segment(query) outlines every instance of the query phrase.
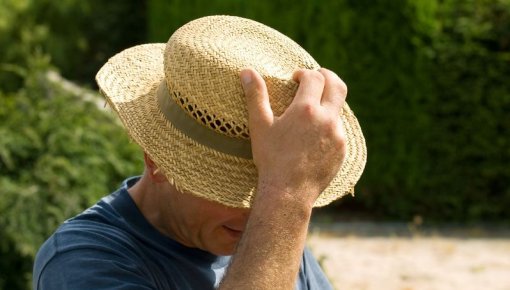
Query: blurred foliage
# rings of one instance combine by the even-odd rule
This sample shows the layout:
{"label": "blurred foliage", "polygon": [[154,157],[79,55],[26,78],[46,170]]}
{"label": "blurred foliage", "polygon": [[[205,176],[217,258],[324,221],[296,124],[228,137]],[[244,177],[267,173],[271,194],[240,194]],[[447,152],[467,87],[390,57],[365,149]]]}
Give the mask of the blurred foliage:
{"label": "blurred foliage", "polygon": [[510,168],[510,81],[510,0],[413,0],[265,1],[211,0],[206,3],[196,0],[103,1],[97,0],[1,0],[0,5],[0,262],[0,289],[26,289],[30,279],[33,256],[41,243],[65,219],[79,212],[116,187],[123,178],[139,172],[142,167],[141,154],[119,128],[113,116],[102,112],[92,103],[48,80],[48,71],[57,69],[67,78],[92,86],[95,73],[107,58],[126,47],[149,41],[166,42],[173,31],[190,20],[207,15],[226,14],[248,17],[271,26],[292,38],[310,52],[320,64],[337,71],[349,86],[349,102],[364,129],[369,154],[366,170],[358,185],[356,198],[345,197],[334,205],[338,210],[359,209],[387,219],[410,219],[418,214],[428,221],[510,221]]}
{"label": "blurred foliage", "polygon": [[479,0],[459,1],[447,0],[437,7],[435,30],[430,39],[430,44],[426,48],[434,65],[431,80],[435,87],[434,94],[427,98],[427,112],[430,119],[427,135],[427,181],[424,185],[426,195],[416,200],[422,203],[433,196],[433,203],[429,202],[418,208],[426,216],[432,213],[439,217],[454,218],[464,221],[481,220],[510,221],[508,210],[510,206],[510,109],[510,83],[508,79],[510,75],[510,0]]}
{"label": "blurred foliage", "polygon": [[[19,67],[18,71],[23,73],[24,87],[15,93],[0,93],[0,213],[0,256],[0,289],[16,289],[29,278],[31,271],[31,262],[39,246],[64,220],[80,212],[117,187],[124,177],[142,172],[142,154],[135,145],[131,143],[112,114],[99,110],[94,102],[80,100],[80,97],[62,89],[59,85],[48,81],[46,76],[49,68],[48,58],[43,55],[34,55],[27,59],[28,68]],[[13,260],[18,262],[23,261],[19,268],[13,268],[12,264],[3,262]]]}
{"label": "blurred foliage", "polygon": [[363,176],[358,184],[356,198],[344,198],[336,203],[339,210],[354,208],[371,212],[383,218],[411,220],[414,215],[423,216],[426,221],[510,221],[507,209],[510,205],[510,140],[509,136],[510,84],[507,79],[510,74],[510,0],[428,0],[286,1],[282,0],[245,2],[236,0],[210,0],[206,6],[199,0],[150,0],[148,5],[149,37],[152,41],[165,42],[173,31],[188,21],[205,15],[224,14],[248,17],[275,28],[293,39],[310,52],[322,66],[336,70],[349,86],[348,101],[361,123],[368,145],[368,162]]}
{"label": "blurred foliage", "polygon": [[[55,68],[54,64],[77,80],[86,79],[91,83],[96,70],[122,41],[114,38],[125,35],[130,26],[108,30],[120,18],[110,14],[115,6],[111,1],[104,5],[108,9],[97,14],[108,20],[101,22],[92,10],[93,5],[99,5],[100,1],[53,1],[5,0],[0,2],[0,112],[0,213],[0,289],[30,289],[33,256],[41,244],[64,220],[80,212],[116,188],[125,177],[140,173],[143,169],[141,152],[128,138],[112,114],[98,109],[96,103],[84,100],[79,94],[84,92],[71,92],[48,78],[48,73]],[[132,6],[115,0],[119,12],[132,10]],[[136,37],[143,38],[143,30],[135,28]],[[102,38],[102,43],[95,43],[94,37]],[[134,37],[124,37],[130,42]]]}
{"label": "blurred foliage", "polygon": [[[100,67],[109,57],[123,49],[142,42],[145,38],[145,1],[137,1],[111,0],[110,1],[94,0],[82,1],[78,0],[1,0],[0,5],[0,47],[2,51],[0,55],[0,64],[26,64],[26,56],[32,52],[27,50],[38,49],[44,51],[51,57],[51,61],[60,71],[66,77],[80,82],[94,85],[93,77]],[[0,85],[3,90],[14,91],[23,85],[23,80],[18,76],[0,70]]]}

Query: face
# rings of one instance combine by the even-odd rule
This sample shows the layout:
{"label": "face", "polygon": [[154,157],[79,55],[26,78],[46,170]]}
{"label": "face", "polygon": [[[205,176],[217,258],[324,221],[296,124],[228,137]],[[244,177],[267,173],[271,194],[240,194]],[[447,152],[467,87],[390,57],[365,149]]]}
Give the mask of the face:
{"label": "face", "polygon": [[168,197],[169,197],[168,207],[166,211],[167,221],[168,226],[173,238],[182,244],[189,247],[195,247],[217,255],[232,255],[240,239],[245,228],[249,213],[249,209],[231,208],[221,205],[221,204],[197,197],[189,193],[181,193],[177,191],[173,187],[169,185]]}

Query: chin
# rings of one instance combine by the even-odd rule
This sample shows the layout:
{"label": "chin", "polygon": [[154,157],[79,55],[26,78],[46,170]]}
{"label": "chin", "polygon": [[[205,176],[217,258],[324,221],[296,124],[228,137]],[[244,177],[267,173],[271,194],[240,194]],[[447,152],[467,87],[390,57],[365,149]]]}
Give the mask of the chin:
{"label": "chin", "polygon": [[229,256],[234,254],[235,253],[236,245],[238,244],[236,244],[232,246],[219,247],[215,247],[217,248],[206,250],[209,252],[217,256]]}
{"label": "chin", "polygon": [[217,251],[214,253],[212,254],[219,256],[230,256],[234,254],[235,252],[235,250],[233,249],[228,249],[230,250],[225,250]]}

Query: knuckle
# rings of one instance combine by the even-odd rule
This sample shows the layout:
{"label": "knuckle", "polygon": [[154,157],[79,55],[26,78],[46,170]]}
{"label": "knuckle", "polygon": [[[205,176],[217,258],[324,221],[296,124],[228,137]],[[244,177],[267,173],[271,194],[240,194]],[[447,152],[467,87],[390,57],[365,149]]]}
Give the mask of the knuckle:
{"label": "knuckle", "polygon": [[343,93],[346,97],[348,93],[348,88],[346,84],[342,81],[342,85]]}
{"label": "knuckle", "polygon": [[320,68],[319,71],[324,77],[330,80],[334,80],[333,81],[340,79],[336,73],[330,70],[325,68]]}
{"label": "knuckle", "polygon": [[311,103],[304,103],[301,107],[303,115],[307,118],[313,118],[315,114],[316,109],[315,108]]}
{"label": "knuckle", "polygon": [[343,96],[346,96],[348,92],[348,88],[346,84],[340,79],[339,78],[337,83],[336,81],[336,88],[339,93]]}
{"label": "knuckle", "polygon": [[339,129],[341,130],[338,130],[337,139],[338,145],[339,143],[342,147],[346,147],[345,146],[347,142],[347,138],[345,133],[343,129]]}
{"label": "knuckle", "polygon": [[303,74],[303,78],[304,78],[311,81],[316,82],[324,83],[325,82],[325,78],[323,74],[322,75],[319,71],[311,70],[306,70]]}
{"label": "knuckle", "polygon": [[259,102],[258,101],[261,96],[263,92],[259,87],[255,86],[253,87],[252,87],[248,90],[245,93],[245,94],[249,101],[250,101],[253,103]]}
{"label": "knuckle", "polygon": [[335,145],[335,147],[343,147],[347,141],[346,137],[341,121],[336,118],[329,118],[325,123],[325,127],[326,133],[332,140],[332,141]]}
{"label": "knuckle", "polygon": [[251,97],[256,98],[254,99],[258,99],[262,96],[263,92],[263,89],[259,86],[253,86],[255,87],[251,90],[250,94],[251,92]]}
{"label": "knuckle", "polygon": [[256,92],[255,94],[254,90],[249,90],[245,91],[245,97],[246,97],[248,101],[248,105],[251,105],[249,104],[253,103],[253,99],[256,98]]}
{"label": "knuckle", "polygon": [[324,75],[317,71],[312,71],[312,76],[311,76],[314,81],[319,82],[323,84],[325,83],[325,79]]}
{"label": "knuckle", "polygon": [[324,130],[326,133],[326,134],[328,137],[336,139],[337,131],[338,124],[331,118],[327,118],[323,123]]}
{"label": "knuckle", "polygon": [[322,68],[318,71],[320,71],[322,75],[323,75],[328,79],[330,83],[338,92],[343,94],[347,94],[347,86],[343,80],[334,72],[324,68]]}

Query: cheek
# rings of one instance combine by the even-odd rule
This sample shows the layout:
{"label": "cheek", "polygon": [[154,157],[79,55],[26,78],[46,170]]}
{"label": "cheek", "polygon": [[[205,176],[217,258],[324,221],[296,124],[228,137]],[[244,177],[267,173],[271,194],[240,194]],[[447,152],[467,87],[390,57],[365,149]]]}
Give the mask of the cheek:
{"label": "cheek", "polygon": [[225,238],[225,236],[230,237],[228,228],[240,231],[244,230],[247,219],[244,215],[235,214],[222,211],[218,211],[214,212],[208,212],[207,215],[204,214],[203,226],[204,234],[209,235],[213,238]]}
{"label": "cheek", "polygon": [[217,255],[231,255],[235,250],[236,246],[240,239],[243,231],[245,227],[248,215],[237,210],[233,211],[232,210],[223,208],[216,210],[209,208],[200,213],[203,222],[200,231],[200,241],[203,249]]}
{"label": "cheek", "polygon": [[231,228],[240,231],[244,230],[249,214],[249,209],[239,209],[226,207],[222,205],[203,200],[200,200],[200,205],[194,208],[194,216],[192,217],[195,221],[196,226],[200,227],[203,235],[207,235],[222,236],[226,234],[228,235],[228,231],[225,227]]}
{"label": "cheek", "polygon": [[203,216],[207,223],[220,225],[221,224],[230,223],[232,222],[239,223],[247,220],[248,214],[248,210],[230,208],[217,204],[212,205],[210,204],[205,204],[198,208],[197,215]]}
{"label": "cheek", "polygon": [[220,214],[211,214],[206,218],[204,218],[203,224],[205,228],[206,228],[212,231],[217,231],[223,228],[223,226],[229,223],[234,218]]}
{"label": "cheek", "polygon": [[202,231],[210,232],[215,231],[219,228],[226,222],[228,222],[229,218],[225,213],[220,211],[205,207],[205,208],[202,207],[194,213],[194,215],[190,217],[191,222],[193,227],[197,228],[201,228]]}

